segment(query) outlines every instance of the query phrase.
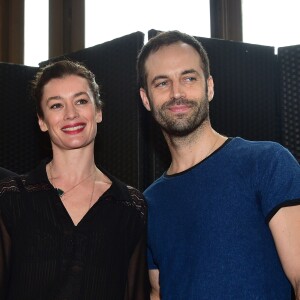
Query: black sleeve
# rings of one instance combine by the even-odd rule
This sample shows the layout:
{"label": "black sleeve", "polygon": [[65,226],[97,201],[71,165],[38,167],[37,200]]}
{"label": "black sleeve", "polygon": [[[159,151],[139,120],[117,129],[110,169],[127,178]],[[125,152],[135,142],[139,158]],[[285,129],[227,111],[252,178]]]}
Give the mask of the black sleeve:
{"label": "black sleeve", "polygon": [[136,189],[128,186],[129,193],[132,200],[135,208],[139,216],[138,221],[135,226],[135,230],[137,234],[136,244],[129,262],[127,284],[125,296],[124,300],[146,300],[150,299],[150,285],[148,273],[147,258],[147,204],[144,197],[142,193]]}
{"label": "black sleeve", "polygon": [[7,291],[9,276],[9,262],[11,246],[11,242],[10,237],[7,231],[2,218],[1,211],[0,213],[0,300],[5,300]]}
{"label": "black sleeve", "polygon": [[140,240],[137,245],[132,256],[129,264],[127,285],[126,292],[124,300],[146,300],[150,299],[150,286],[148,274],[148,270],[146,256],[146,225]]}

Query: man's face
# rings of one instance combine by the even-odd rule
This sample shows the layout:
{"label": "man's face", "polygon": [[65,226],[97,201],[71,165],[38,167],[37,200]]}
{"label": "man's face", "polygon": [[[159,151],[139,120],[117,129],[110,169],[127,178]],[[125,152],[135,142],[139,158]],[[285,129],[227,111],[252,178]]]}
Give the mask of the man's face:
{"label": "man's face", "polygon": [[161,48],[156,52],[151,54],[146,61],[145,68],[146,66],[148,93],[143,89],[140,90],[140,95],[147,110],[152,111],[153,116],[163,130],[170,135],[177,136],[183,136],[187,135],[208,121],[209,111],[209,102],[213,96],[213,81],[211,77],[206,81],[201,66],[200,56],[194,48],[184,43],[177,43],[169,46],[165,46]]}

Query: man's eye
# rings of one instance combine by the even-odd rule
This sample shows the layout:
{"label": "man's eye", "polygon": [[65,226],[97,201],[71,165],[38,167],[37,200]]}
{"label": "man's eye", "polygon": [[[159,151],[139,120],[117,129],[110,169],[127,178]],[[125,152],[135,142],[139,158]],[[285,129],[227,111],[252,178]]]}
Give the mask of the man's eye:
{"label": "man's eye", "polygon": [[188,77],[187,76],[186,81],[191,81],[189,82],[193,81],[196,81],[196,78],[194,77]]}
{"label": "man's eye", "polygon": [[163,82],[159,82],[154,86],[157,87],[163,87],[167,85],[167,81],[161,81]]}

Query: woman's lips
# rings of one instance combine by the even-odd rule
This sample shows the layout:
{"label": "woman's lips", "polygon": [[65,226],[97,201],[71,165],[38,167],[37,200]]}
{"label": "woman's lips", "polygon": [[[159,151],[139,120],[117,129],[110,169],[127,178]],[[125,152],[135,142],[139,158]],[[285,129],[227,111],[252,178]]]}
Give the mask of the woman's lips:
{"label": "woman's lips", "polygon": [[83,123],[75,123],[77,124],[67,125],[62,128],[62,131],[68,134],[76,134],[80,132],[85,128],[85,124]]}

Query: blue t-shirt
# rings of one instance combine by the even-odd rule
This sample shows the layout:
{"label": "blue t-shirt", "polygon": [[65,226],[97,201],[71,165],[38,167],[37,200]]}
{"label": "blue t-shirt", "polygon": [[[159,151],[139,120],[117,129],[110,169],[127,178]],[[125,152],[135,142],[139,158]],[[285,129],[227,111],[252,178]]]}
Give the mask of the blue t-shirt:
{"label": "blue t-shirt", "polygon": [[153,183],[144,193],[148,203],[148,259],[149,269],[159,269],[161,294],[163,300],[248,299],[258,299],[283,300],[291,298],[291,286],[283,271],[268,224],[269,221],[281,207],[300,204],[300,165],[286,149],[277,143],[271,142],[253,142],[234,137],[206,159],[186,171],[170,176],[165,174]]}

